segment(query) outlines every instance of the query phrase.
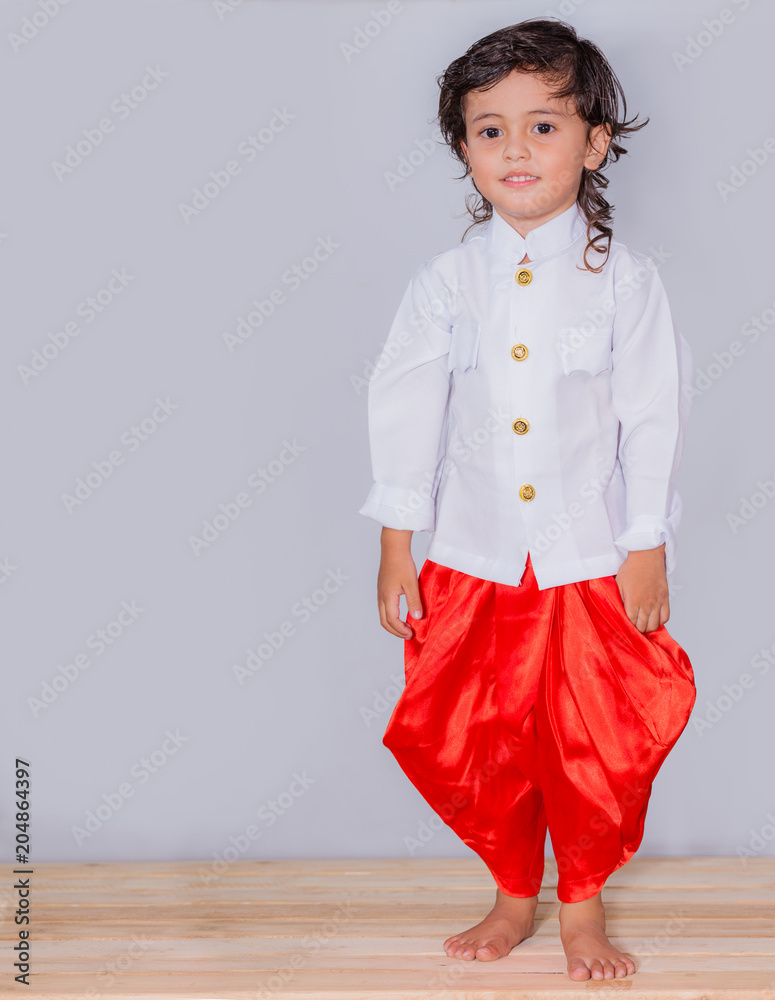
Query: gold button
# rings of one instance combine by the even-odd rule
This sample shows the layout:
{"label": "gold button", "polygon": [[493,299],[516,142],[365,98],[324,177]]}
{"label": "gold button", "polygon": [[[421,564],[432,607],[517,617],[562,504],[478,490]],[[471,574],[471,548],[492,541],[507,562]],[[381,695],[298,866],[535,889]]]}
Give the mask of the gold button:
{"label": "gold button", "polygon": [[521,435],[526,433],[529,428],[529,422],[521,418],[517,418],[519,419],[514,420],[512,425],[514,432]]}
{"label": "gold button", "polygon": [[511,352],[513,358],[518,361],[524,360],[528,354],[528,348],[523,344],[517,344],[512,347]]}
{"label": "gold button", "polygon": [[515,279],[519,285],[526,286],[532,281],[532,272],[528,269],[524,268],[519,270],[515,275]]}
{"label": "gold button", "polygon": [[519,494],[522,499],[526,501],[531,501],[535,495],[535,491],[532,485],[528,484],[524,484],[519,490]]}

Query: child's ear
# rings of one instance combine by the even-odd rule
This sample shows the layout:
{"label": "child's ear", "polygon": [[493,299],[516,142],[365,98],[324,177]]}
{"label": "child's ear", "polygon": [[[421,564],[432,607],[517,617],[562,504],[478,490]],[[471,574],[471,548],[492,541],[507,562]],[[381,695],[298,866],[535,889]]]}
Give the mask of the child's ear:
{"label": "child's ear", "polygon": [[589,137],[588,153],[586,159],[585,166],[590,170],[595,170],[599,167],[606,155],[612,136],[611,128],[608,123],[604,123],[590,130]]}

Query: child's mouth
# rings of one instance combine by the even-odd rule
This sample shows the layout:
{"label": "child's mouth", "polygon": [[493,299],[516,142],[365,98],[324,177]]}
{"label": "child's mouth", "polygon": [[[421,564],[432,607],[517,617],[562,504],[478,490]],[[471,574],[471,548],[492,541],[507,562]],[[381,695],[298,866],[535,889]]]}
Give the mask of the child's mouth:
{"label": "child's mouth", "polygon": [[536,182],[539,178],[533,175],[527,174],[514,174],[503,178],[503,182],[510,186],[517,188],[523,188],[531,185]]}

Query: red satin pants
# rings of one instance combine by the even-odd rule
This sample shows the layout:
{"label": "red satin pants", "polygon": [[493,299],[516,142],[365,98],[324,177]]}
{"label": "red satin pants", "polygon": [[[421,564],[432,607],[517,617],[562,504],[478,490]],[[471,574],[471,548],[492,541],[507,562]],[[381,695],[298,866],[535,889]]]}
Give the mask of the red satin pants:
{"label": "red satin pants", "polygon": [[405,641],[405,687],[389,721],[382,741],[429,805],[488,866],[498,887],[509,896],[536,896],[542,881],[547,826],[558,867],[558,899],[572,903],[596,895],[612,872],[628,861],[640,846],[653,779],[687,723],[695,698],[694,675],[688,656],[663,626],[643,634],[627,617],[614,575],[539,590],[529,556],[520,587],[482,580],[426,559],[418,576],[425,618],[410,621],[415,635]]}

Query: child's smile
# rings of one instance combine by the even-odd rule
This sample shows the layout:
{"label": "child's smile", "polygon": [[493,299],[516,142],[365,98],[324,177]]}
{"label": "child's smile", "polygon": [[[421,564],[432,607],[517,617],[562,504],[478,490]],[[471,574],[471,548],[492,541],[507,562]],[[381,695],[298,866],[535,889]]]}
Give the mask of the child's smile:
{"label": "child's smile", "polygon": [[576,201],[583,169],[596,170],[603,158],[610,142],[603,125],[589,130],[587,124],[577,113],[571,100],[553,98],[550,82],[538,74],[514,70],[488,90],[469,90],[464,100],[467,142],[462,143],[477,189],[522,236],[567,209]]}
{"label": "child's smile", "polygon": [[522,189],[538,181],[539,178],[533,175],[524,174],[522,173],[512,172],[503,179],[508,186]]}

